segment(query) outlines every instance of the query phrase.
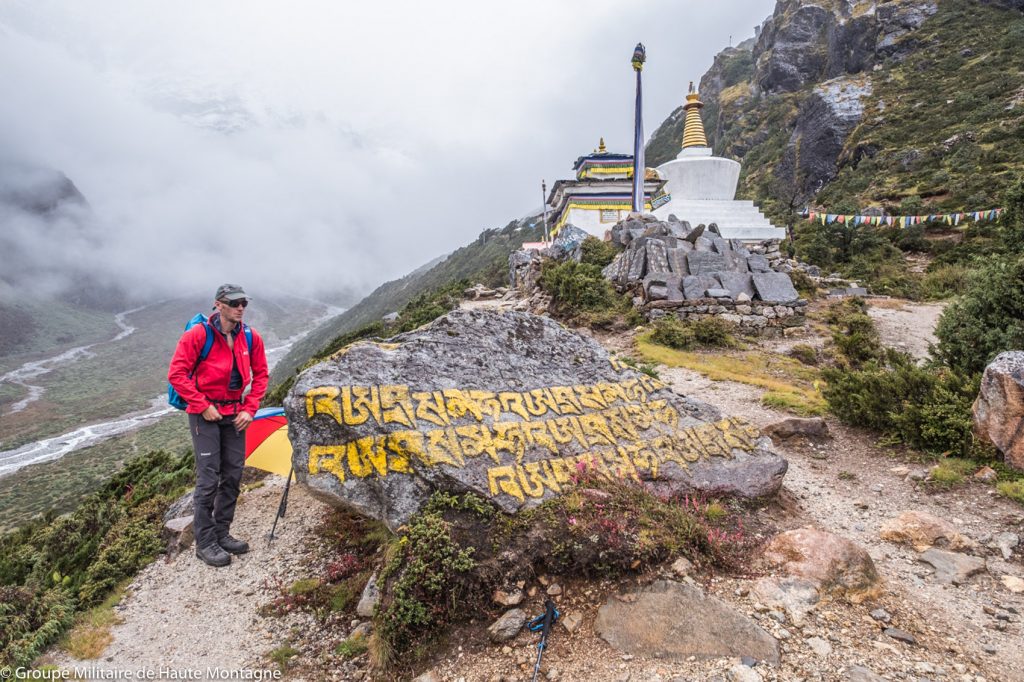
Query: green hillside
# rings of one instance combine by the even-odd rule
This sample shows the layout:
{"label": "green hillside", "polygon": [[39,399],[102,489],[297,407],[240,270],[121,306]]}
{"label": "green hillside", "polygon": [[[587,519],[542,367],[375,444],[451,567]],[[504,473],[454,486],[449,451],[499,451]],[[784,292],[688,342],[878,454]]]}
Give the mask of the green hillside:
{"label": "green hillside", "polygon": [[[902,59],[878,56],[871,69],[837,76],[837,87],[869,87],[871,92],[863,97],[864,115],[844,140],[834,176],[796,178],[811,188],[824,184],[808,201],[839,213],[876,206],[898,214],[902,205],[920,206],[921,213],[990,208],[1024,165],[1024,18],[1020,12],[964,0],[947,0],[938,4],[938,12],[902,40],[914,42]],[[744,162],[739,194],[760,201],[776,216],[782,212],[779,184],[786,154],[814,154],[814,149],[800,149],[799,114],[823,79],[793,92],[757,95],[755,61],[749,49],[730,48],[719,55],[713,70],[721,79],[704,98],[703,120],[715,152]],[[675,157],[682,134],[681,108],[656,132],[648,146],[648,159],[653,166]]]}

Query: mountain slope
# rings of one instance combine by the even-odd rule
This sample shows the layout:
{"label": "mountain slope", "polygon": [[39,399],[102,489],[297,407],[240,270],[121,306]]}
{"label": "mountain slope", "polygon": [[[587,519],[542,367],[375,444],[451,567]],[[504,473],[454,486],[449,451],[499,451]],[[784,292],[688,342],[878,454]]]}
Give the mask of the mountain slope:
{"label": "mountain slope", "polygon": [[[889,2],[781,0],[754,40],[720,52],[700,86],[708,138],[717,153],[743,161],[739,195],[760,201],[776,219],[807,202],[835,212],[852,212],[874,206],[895,213],[921,213],[994,207],[1015,174],[1024,169],[1024,21],[1020,2],[980,3],[964,0],[894,0]],[[674,157],[683,128],[680,108],[658,129],[647,147],[652,166]]]}

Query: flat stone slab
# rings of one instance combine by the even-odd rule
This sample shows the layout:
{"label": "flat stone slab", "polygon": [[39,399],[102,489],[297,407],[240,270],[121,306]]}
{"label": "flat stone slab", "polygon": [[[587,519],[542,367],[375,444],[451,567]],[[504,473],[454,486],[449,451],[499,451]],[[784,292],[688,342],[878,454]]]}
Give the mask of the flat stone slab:
{"label": "flat stone slab", "polygon": [[694,251],[687,254],[687,260],[690,273],[694,275],[705,275],[729,269],[725,257],[718,253],[701,251]]}
{"label": "flat stone slab", "polygon": [[790,278],[786,273],[766,272],[764,273],[753,273],[752,278],[754,287],[761,301],[781,303],[799,300],[799,295],[792,283]]}
{"label": "flat stone slab", "polygon": [[640,481],[657,494],[696,492],[757,498],[777,492],[787,467],[785,460],[769,450],[771,442],[743,420],[724,419],[708,406],[675,393],[668,385],[612,359],[596,341],[573,332],[549,318],[511,311],[456,310],[423,327],[382,342],[359,341],[300,374],[285,401],[297,479],[326,501],[383,521],[393,530],[409,520],[436,490],[476,493],[510,514],[537,505],[569,488],[582,470],[605,478]]}
{"label": "flat stone slab", "polygon": [[740,293],[744,293],[752,300],[756,293],[753,285],[753,281],[751,275],[740,272],[724,271],[716,274],[723,288],[729,291],[730,296],[735,299]]}
{"label": "flat stone slab", "polygon": [[614,648],[625,653],[681,661],[691,656],[703,658],[749,657],[778,666],[780,656],[778,642],[749,618],[733,609],[730,605],[691,586],[662,579],[632,594],[612,596],[599,610],[594,627],[595,632]]}
{"label": "flat stone slab", "polygon": [[967,582],[971,576],[983,572],[986,568],[986,563],[983,559],[965,554],[932,548],[922,553],[919,558],[923,562],[927,563],[935,569],[935,577],[940,583],[957,585]]}
{"label": "flat stone slab", "polygon": [[685,299],[690,300],[698,300],[706,298],[706,290],[719,287],[720,283],[716,277],[709,275],[692,275],[683,278],[682,282],[682,286]]}

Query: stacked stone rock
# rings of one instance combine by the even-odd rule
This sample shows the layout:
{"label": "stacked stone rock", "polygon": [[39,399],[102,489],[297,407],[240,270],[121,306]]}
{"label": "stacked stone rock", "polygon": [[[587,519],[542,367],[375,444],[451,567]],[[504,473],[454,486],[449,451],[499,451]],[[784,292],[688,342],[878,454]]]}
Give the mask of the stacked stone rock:
{"label": "stacked stone rock", "polygon": [[806,301],[800,298],[788,274],[773,269],[783,263],[777,241],[750,247],[736,240],[727,240],[718,235],[716,225],[691,227],[687,222],[675,220],[661,221],[645,214],[622,221],[612,229],[612,241],[625,249],[604,269],[604,274],[622,291],[634,293],[633,304],[654,319],[673,313],[681,319],[698,319],[710,316],[719,316],[740,326],[758,330],[791,328],[804,325]]}

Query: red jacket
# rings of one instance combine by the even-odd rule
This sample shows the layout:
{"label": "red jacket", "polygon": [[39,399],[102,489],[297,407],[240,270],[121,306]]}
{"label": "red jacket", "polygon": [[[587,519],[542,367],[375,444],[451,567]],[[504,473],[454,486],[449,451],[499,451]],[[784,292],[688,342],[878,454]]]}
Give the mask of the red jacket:
{"label": "red jacket", "polygon": [[[186,412],[190,414],[200,414],[213,403],[222,415],[233,415],[244,410],[254,416],[269,384],[268,368],[263,341],[259,334],[252,330],[252,349],[248,348],[239,323],[232,332],[234,357],[242,379],[243,389],[228,390],[232,367],[232,349],[228,347],[226,337],[219,329],[218,313],[208,323],[213,332],[214,340],[207,357],[199,363],[194,376],[189,377],[206,341],[205,325],[196,325],[184,333],[178,343],[168,371],[168,381],[188,404]],[[251,375],[251,389],[243,400],[242,395]]]}

